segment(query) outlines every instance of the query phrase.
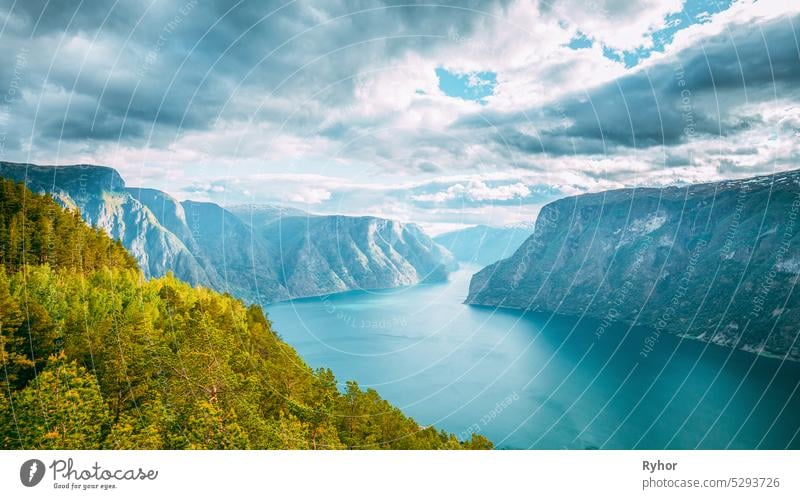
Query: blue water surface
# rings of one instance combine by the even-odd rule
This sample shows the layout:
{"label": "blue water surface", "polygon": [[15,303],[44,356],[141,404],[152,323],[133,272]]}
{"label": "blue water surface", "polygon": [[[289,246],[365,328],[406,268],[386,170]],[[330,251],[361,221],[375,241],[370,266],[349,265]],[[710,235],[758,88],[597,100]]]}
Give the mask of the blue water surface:
{"label": "blue water surface", "polygon": [[340,382],[354,378],[363,387],[371,387],[423,425],[436,425],[462,437],[476,431],[489,437],[498,448],[589,449],[800,448],[800,365],[664,334],[645,358],[642,353],[647,330],[617,325],[600,330],[600,322],[463,305],[473,268],[466,267],[451,275],[449,283],[415,286],[383,291],[360,291],[275,304],[266,309],[278,332],[312,367],[331,367]]}

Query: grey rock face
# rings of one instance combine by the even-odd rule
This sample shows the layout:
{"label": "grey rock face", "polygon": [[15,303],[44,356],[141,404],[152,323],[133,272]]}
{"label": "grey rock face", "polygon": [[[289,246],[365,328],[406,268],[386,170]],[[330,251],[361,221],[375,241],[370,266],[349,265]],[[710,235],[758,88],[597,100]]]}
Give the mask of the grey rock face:
{"label": "grey rock face", "polygon": [[454,260],[448,251],[434,242],[415,225],[372,217],[316,216],[286,216],[255,229],[278,256],[279,280],[294,297],[319,295],[348,290],[388,288],[447,279],[447,272],[455,267]]}
{"label": "grey rock face", "polygon": [[546,205],[541,211],[532,234],[512,256],[485,268],[473,276],[466,303],[515,308],[597,318],[603,323],[614,321],[644,326],[642,356],[656,348],[660,334],[676,334],[758,353],[800,360],[800,294],[795,288],[800,269],[800,170],[744,180],[657,189],[625,189],[566,198]]}
{"label": "grey rock face", "polygon": [[223,280],[219,289],[253,302],[269,302],[288,299],[292,297],[286,287],[280,283],[278,261],[275,254],[262,239],[246,224],[235,215],[216,204],[207,202],[184,201],[182,205],[185,211],[192,237],[200,253],[205,255],[209,266],[217,270]]}

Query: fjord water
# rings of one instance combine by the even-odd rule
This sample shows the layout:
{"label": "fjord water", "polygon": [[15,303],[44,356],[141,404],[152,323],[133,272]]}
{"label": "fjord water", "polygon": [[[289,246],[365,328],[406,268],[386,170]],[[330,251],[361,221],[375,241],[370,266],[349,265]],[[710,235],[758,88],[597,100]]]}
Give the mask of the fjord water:
{"label": "fjord water", "polygon": [[648,330],[615,325],[600,330],[600,321],[464,306],[470,275],[478,269],[466,267],[451,275],[449,282],[381,291],[360,291],[281,303],[266,307],[276,329],[313,367],[330,366],[340,381],[355,379],[364,388],[370,387],[424,425],[434,425],[463,437],[474,431],[486,435],[499,448],[589,449],[800,448],[800,365],[663,334],[646,357],[641,355]]}

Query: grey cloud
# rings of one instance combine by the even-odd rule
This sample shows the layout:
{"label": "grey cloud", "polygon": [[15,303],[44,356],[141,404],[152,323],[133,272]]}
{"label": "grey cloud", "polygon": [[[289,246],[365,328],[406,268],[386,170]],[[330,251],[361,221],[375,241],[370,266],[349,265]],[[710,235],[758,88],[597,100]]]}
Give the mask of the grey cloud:
{"label": "grey cloud", "polygon": [[744,169],[734,160],[724,158],[719,161],[717,168],[718,172],[722,174],[740,173]]}
{"label": "grey cloud", "polygon": [[[247,1],[235,3],[220,0],[213,2],[102,2],[98,0],[53,2],[37,0],[16,3],[9,14],[14,21],[1,37],[5,49],[0,57],[0,86],[11,80],[14,54],[24,45],[32,51],[21,91],[28,98],[18,100],[10,110],[21,126],[9,133],[9,145],[18,137],[31,136],[40,147],[46,147],[53,138],[138,141],[155,129],[154,143],[169,143],[179,130],[201,130],[210,128],[216,119],[245,121],[252,119],[281,123],[290,115],[285,106],[273,106],[280,99],[301,103],[334,81],[343,81],[315,97],[304,112],[294,113],[285,128],[307,132],[310,122],[318,126],[327,110],[352,104],[355,82],[351,77],[363,67],[377,61],[381,63],[410,51],[429,51],[448,41],[449,34],[469,35],[487,19],[476,11],[502,8],[475,0],[453,6],[431,2],[329,1],[303,2]],[[62,37],[66,42],[78,34],[88,42],[96,38],[85,59],[82,50],[56,49]],[[343,139],[345,130],[334,125],[322,132]],[[48,111],[46,118],[37,120],[34,131],[23,126],[33,126],[33,116]],[[50,111],[36,105],[45,95]]]}
{"label": "grey cloud", "polygon": [[[23,46],[30,50],[21,81],[20,97],[9,109],[15,124],[6,131],[6,146],[13,149],[32,137],[40,151],[55,150],[58,139],[82,146],[119,140],[141,146],[152,131],[154,146],[169,144],[179,132],[211,129],[217,119],[236,124],[269,123],[296,137],[320,138],[341,144],[340,156],[380,165],[382,169],[403,168],[418,174],[452,169],[481,171],[484,151],[495,168],[511,165],[538,169],[537,156],[625,155],[634,147],[668,146],[655,167],[682,167],[691,163],[681,147],[694,138],[737,135],[765,125],[765,117],[739,109],[742,104],[779,99],[796,100],[800,91],[800,64],[794,29],[799,17],[759,25],[735,26],[658,64],[550,105],[505,114],[488,110],[460,120],[448,130],[385,130],[386,115],[347,113],[355,101],[356,74],[365,68],[385,67],[409,51],[428,55],[453,42],[453,36],[483,35],[490,18],[480,12],[506,7],[477,0],[434,6],[429,0],[282,2],[202,2],[181,15],[189,1],[157,2],[144,14],[151,2],[120,2],[109,14],[110,2],[88,1],[76,12],[78,2],[50,2],[42,13],[45,0],[17,3],[11,16],[17,19],[1,37],[4,49],[0,54],[0,91],[14,78],[15,56]],[[62,34],[98,40],[79,76],[84,53],[79,50],[55,50]],[[565,72],[556,71],[549,75],[554,86]],[[789,134],[800,126],[788,121],[783,124]],[[30,39],[31,31],[41,13],[41,21]],[[341,201],[335,192],[329,204]]]}
{"label": "grey cloud", "polygon": [[[679,145],[697,137],[728,136],[752,129],[763,123],[761,116],[742,115],[739,106],[777,99],[797,99],[800,92],[800,58],[794,27],[800,23],[800,15],[761,25],[739,25],[683,51],[670,60],[621,78],[584,93],[571,96],[554,105],[508,114],[486,113],[461,119],[456,125],[461,129],[501,128],[502,132],[493,136],[500,147],[510,147],[527,154],[567,155],[608,153],[623,148]],[[531,124],[541,129],[536,137],[513,130],[516,126]]]}
{"label": "grey cloud", "polygon": [[674,151],[668,151],[664,157],[664,166],[668,167],[672,167],[685,166],[690,165],[691,161],[691,154],[687,152],[683,153],[679,153]]}
{"label": "grey cloud", "polygon": [[505,126],[502,130],[494,135],[494,139],[509,159],[514,157],[514,151],[522,151],[529,154],[547,154],[559,156],[582,154],[606,154],[615,148],[615,144],[605,141],[598,137],[562,134],[550,131],[545,131],[536,136],[521,132],[510,126]]}
{"label": "grey cloud", "polygon": [[438,172],[442,170],[439,166],[429,161],[423,161],[417,164],[417,169],[423,172],[427,173],[431,173]]}
{"label": "grey cloud", "polygon": [[11,11],[12,15],[16,17],[28,34],[33,33],[34,29],[36,34],[42,35],[54,32],[62,32],[68,27],[72,30],[91,30],[95,29],[105,22],[104,29],[115,30],[130,26],[132,17],[143,10],[146,4],[142,1],[116,2],[110,2],[106,0],[65,0],[61,1],[43,0],[26,0],[15,2]]}

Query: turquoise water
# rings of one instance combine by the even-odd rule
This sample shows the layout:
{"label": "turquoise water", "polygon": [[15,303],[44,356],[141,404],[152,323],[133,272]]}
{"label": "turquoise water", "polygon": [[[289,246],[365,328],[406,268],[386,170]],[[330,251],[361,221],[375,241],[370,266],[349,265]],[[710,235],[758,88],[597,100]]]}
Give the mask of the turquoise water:
{"label": "turquoise water", "polygon": [[468,267],[453,274],[449,282],[376,292],[360,291],[271,305],[266,309],[278,332],[314,367],[331,367],[339,380],[356,379],[362,387],[371,387],[423,425],[433,425],[463,436],[475,431],[488,436],[498,448],[618,448],[622,449],[707,448],[800,448],[800,365],[664,335],[645,359],[640,354],[647,331],[614,325],[598,335],[598,322],[462,305],[473,269]]}

